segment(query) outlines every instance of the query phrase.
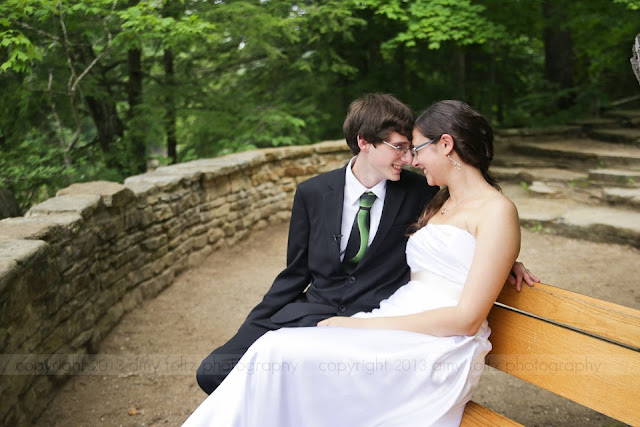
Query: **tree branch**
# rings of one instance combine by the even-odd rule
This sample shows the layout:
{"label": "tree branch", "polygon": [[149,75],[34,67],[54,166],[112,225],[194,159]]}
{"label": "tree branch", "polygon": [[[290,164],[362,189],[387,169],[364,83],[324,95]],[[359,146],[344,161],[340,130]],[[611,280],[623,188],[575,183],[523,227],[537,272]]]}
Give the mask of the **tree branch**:
{"label": "tree branch", "polygon": [[33,27],[26,23],[19,21],[11,20],[10,22],[16,25],[34,32],[45,37],[50,38],[57,41],[60,41],[60,38],[52,34]]}
{"label": "tree branch", "polygon": [[59,13],[59,19],[61,27],[63,34],[64,43],[63,44],[67,58],[67,62],[69,66],[71,73],[67,86],[68,90],[70,90],[72,82],[77,74],[73,65],[73,60],[69,46],[71,45],[69,40],[64,21],[62,9],[62,1],[59,1],[57,5]]}
{"label": "tree branch", "polygon": [[[107,42],[105,47],[101,54],[94,58],[94,59],[80,75],[75,80],[73,84],[70,89],[71,93],[75,92],[76,87],[85,75],[97,64],[99,60],[103,58],[109,50],[111,46],[112,40],[112,35],[109,29],[108,30],[107,20],[111,15],[108,15],[102,22],[104,28],[107,35]],[[113,13],[117,4],[117,0],[113,2],[111,13],[112,15]],[[64,24],[62,21],[62,14],[61,16],[61,21],[63,25],[63,30],[66,38],[66,31],[64,28]]]}
{"label": "tree branch", "polygon": [[112,35],[107,25],[107,21],[114,12],[117,4],[117,0],[113,2],[110,15],[101,20],[106,33],[106,45],[102,52],[94,58],[86,68],[78,75],[74,66],[73,55],[70,48],[72,45],[69,39],[64,19],[62,8],[62,1],[60,0],[57,5],[59,12],[59,18],[60,24],[64,38],[64,47],[71,74],[67,86],[68,94],[70,101],[70,107],[76,125],[76,129],[68,144],[63,139],[65,156],[71,151],[78,140],[81,133],[81,123],[76,104],[76,91],[80,82],[109,51],[112,43]]}
{"label": "tree branch", "polygon": [[80,75],[75,80],[71,86],[70,91],[72,93],[74,93],[78,84],[87,74],[98,62],[98,61],[104,57],[110,48],[110,44],[105,47],[105,48],[101,54],[94,58],[94,59]]}
{"label": "tree branch", "polygon": [[69,170],[72,166],[70,160],[68,157],[67,143],[64,136],[64,129],[56,107],[55,99],[51,90],[52,85],[53,77],[52,71],[50,69],[49,74],[47,90],[49,93],[51,104],[52,112],[53,114],[59,129],[59,136],[61,145],[64,150],[63,154],[65,165]]}

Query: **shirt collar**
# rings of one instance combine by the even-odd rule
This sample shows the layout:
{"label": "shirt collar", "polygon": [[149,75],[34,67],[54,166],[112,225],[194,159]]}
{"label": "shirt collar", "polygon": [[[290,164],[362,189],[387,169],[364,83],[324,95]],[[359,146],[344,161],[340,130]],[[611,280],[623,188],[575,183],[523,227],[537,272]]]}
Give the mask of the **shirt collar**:
{"label": "shirt collar", "polygon": [[384,200],[386,193],[386,184],[388,180],[384,179],[371,188],[365,187],[355,176],[352,170],[352,166],[357,156],[354,156],[349,162],[346,169],[345,186],[345,201],[349,204],[354,204],[358,203],[359,199],[364,192],[369,191],[373,192],[377,198],[384,202]]}

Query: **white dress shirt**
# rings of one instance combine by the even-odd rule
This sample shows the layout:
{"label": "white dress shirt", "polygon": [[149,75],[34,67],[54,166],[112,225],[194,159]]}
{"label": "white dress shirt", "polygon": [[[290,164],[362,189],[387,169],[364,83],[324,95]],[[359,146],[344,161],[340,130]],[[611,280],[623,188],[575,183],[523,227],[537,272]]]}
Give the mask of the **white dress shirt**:
{"label": "white dress shirt", "polygon": [[352,171],[352,166],[356,157],[353,157],[347,166],[346,171],[342,218],[341,231],[342,236],[340,240],[340,259],[343,259],[355,217],[359,209],[359,200],[362,194],[367,191],[371,191],[377,196],[370,210],[370,221],[368,247],[374,238],[378,229],[382,213],[386,191],[386,180],[384,179],[377,184],[373,188],[368,188],[358,181]]}

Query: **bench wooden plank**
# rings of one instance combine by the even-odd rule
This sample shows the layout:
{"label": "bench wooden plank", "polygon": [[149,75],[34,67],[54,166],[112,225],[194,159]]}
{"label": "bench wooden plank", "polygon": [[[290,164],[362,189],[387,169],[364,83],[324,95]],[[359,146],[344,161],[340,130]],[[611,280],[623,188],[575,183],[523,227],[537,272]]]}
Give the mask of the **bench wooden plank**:
{"label": "bench wooden plank", "polygon": [[485,427],[522,427],[522,425],[491,410],[472,401],[471,401],[466,404],[463,418],[461,423],[461,427],[468,427],[472,426]]}
{"label": "bench wooden plank", "polygon": [[[494,305],[488,319],[492,332],[490,339],[494,347],[486,359],[489,365],[609,416],[632,425],[640,425],[640,380],[640,352],[571,330]],[[530,295],[523,295],[525,300]]]}
{"label": "bench wooden plank", "polygon": [[622,343],[637,348],[640,344],[640,311],[627,307],[600,300],[555,287],[543,284],[537,284],[533,289],[523,286],[523,290],[519,293],[511,286],[505,286],[498,298],[498,302],[547,319],[566,325],[570,325],[586,332]]}

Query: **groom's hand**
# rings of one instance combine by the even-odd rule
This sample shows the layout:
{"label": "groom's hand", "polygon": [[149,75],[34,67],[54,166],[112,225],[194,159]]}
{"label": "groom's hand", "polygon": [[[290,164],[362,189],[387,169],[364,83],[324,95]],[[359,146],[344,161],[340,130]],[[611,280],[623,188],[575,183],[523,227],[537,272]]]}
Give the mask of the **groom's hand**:
{"label": "groom's hand", "polygon": [[511,271],[507,279],[507,282],[516,288],[517,291],[521,291],[523,280],[528,286],[533,287],[535,284],[540,282],[540,279],[534,274],[527,269],[525,267],[523,263],[516,261],[513,266]]}

